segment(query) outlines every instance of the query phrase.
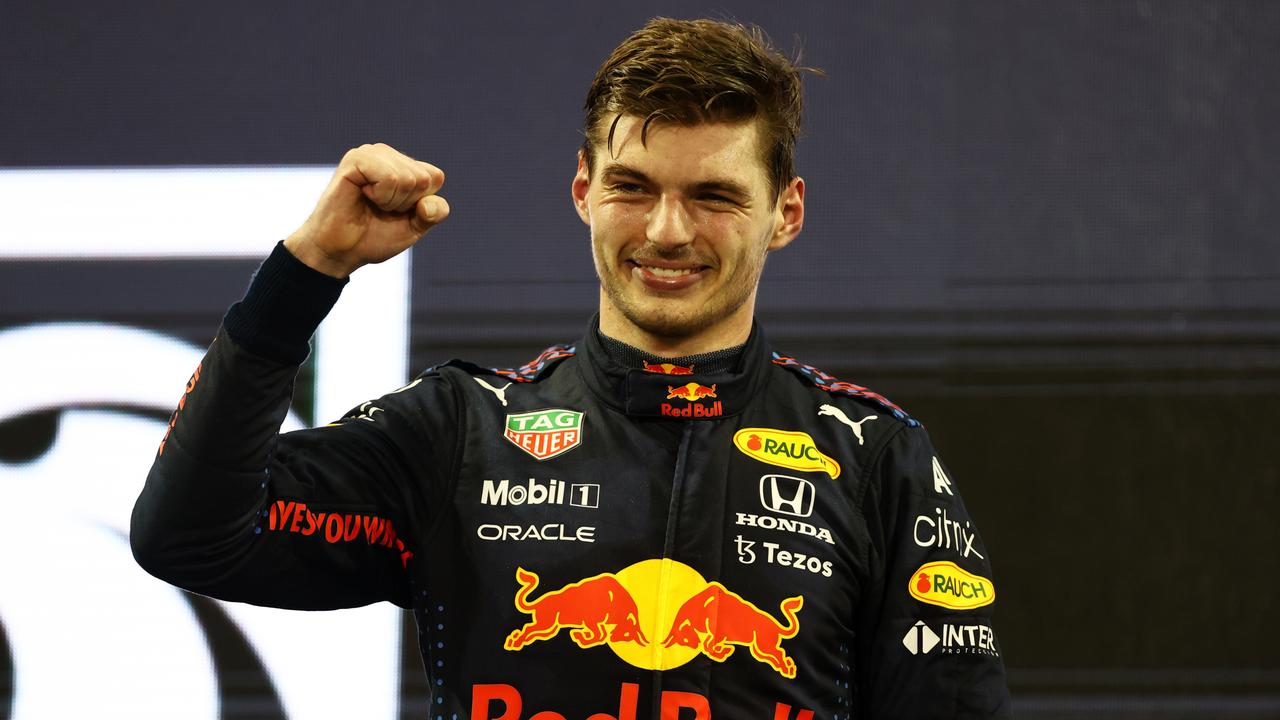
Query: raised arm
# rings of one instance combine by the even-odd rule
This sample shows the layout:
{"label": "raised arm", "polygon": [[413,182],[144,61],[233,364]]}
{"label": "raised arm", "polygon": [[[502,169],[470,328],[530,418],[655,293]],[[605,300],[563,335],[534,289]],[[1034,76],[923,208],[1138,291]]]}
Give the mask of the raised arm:
{"label": "raised arm", "polygon": [[217,337],[186,387],[133,513],[130,537],[136,559],[150,573],[182,587],[221,598],[285,607],[310,608],[349,607],[385,599],[404,604],[407,593],[405,568],[414,555],[414,534],[429,521],[429,509],[450,461],[458,409],[445,382],[434,375],[421,378],[410,392],[396,392],[366,404],[329,426],[277,436],[290,403],[295,373],[308,354],[308,339],[339,296],[348,275],[363,264],[382,261],[404,250],[448,214],[448,206],[435,193],[444,177],[438,170],[383,146],[364,146],[346,154],[307,223],[271,253],[257,272],[244,299],[231,307]]}

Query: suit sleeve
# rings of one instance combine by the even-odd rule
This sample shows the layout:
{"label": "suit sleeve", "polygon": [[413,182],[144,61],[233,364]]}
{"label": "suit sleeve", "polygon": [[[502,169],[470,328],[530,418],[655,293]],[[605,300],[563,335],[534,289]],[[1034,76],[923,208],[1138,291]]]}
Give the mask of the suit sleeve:
{"label": "suit sleeve", "polygon": [[873,477],[862,505],[872,534],[873,553],[871,579],[858,610],[856,650],[863,716],[881,720],[942,718],[968,720],[1012,717],[1001,648],[993,628],[992,617],[997,598],[989,553],[960,496],[960,490],[938,457],[922,427],[904,427],[887,443],[873,467]]}
{"label": "suit sleeve", "polygon": [[308,351],[306,341],[337,298],[342,284],[304,267],[279,245],[254,278],[245,299],[234,307],[186,388],[133,512],[130,537],[136,560],[151,574],[185,589],[223,599],[285,608],[326,609],[360,606],[385,599],[407,607],[410,593],[407,571],[444,492],[456,436],[456,405],[445,381],[434,374],[420,378],[411,387],[363,404],[332,425],[278,435],[290,407],[295,373]]}

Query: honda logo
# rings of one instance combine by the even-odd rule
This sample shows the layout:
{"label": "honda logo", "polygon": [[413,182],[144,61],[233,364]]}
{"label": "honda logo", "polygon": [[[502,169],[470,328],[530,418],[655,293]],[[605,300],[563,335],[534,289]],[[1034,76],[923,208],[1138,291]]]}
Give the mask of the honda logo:
{"label": "honda logo", "polygon": [[763,475],[760,480],[760,499],[763,507],[770,511],[800,517],[809,517],[812,513],[816,491],[812,483],[803,479],[782,475]]}

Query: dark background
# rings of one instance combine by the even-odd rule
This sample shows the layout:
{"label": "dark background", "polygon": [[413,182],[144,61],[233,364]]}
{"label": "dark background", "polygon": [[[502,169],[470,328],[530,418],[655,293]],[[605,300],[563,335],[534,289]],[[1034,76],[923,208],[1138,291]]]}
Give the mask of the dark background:
{"label": "dark background", "polygon": [[[992,549],[1001,598],[997,624],[1020,717],[1280,717],[1280,636],[1275,623],[1280,378],[1280,4],[1265,1],[1131,2],[1126,1],[769,3],[526,4],[518,6],[392,1],[371,4],[222,2],[214,5],[72,2],[5,4],[0,20],[0,167],[335,164],[347,147],[380,140],[445,169],[452,217],[415,250],[410,365],[421,369],[454,355],[505,366],[519,364],[549,343],[577,338],[597,301],[586,232],[568,202],[585,90],[597,64],[627,33],[654,15],[723,17],[761,24],[779,45],[827,74],[807,81],[806,133],[796,163],[809,188],[806,230],[795,244],[769,260],[758,312],[775,347],[843,378],[876,388],[926,422]],[[0,327],[47,319],[104,319],[160,329],[204,343],[255,263],[169,260],[155,263],[0,262]],[[405,713],[423,711],[421,678],[406,676]]]}

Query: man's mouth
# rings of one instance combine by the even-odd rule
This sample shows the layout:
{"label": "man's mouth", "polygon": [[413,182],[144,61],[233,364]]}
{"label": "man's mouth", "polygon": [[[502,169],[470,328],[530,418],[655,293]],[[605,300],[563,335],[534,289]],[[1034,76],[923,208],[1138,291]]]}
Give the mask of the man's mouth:
{"label": "man's mouth", "polygon": [[706,265],[658,260],[647,260],[629,259],[626,263],[632,267],[632,272],[643,284],[652,289],[669,291],[683,289],[692,285],[700,279],[703,271],[709,269]]}
{"label": "man's mouth", "polygon": [[660,277],[677,277],[694,273],[695,269],[690,267],[682,268],[665,268],[654,266],[641,265],[648,271]]}

